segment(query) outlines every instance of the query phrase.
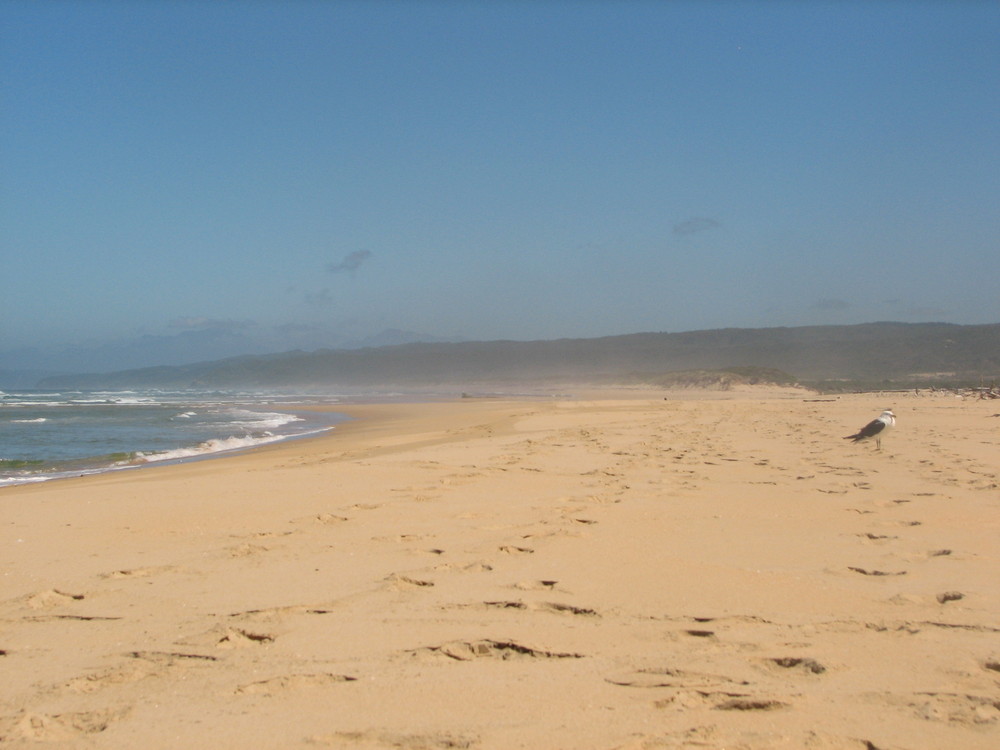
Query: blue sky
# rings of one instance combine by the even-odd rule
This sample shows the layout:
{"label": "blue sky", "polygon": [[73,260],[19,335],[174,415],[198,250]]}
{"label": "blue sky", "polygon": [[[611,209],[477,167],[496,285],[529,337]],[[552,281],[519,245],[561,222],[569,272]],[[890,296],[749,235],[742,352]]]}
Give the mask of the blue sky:
{"label": "blue sky", "polygon": [[240,331],[289,349],[396,327],[444,337],[534,339],[712,328],[898,321],[1000,322],[1000,5],[993,2],[374,2],[101,2],[0,0],[0,235],[5,273],[0,310],[0,350],[108,341],[209,329]]}

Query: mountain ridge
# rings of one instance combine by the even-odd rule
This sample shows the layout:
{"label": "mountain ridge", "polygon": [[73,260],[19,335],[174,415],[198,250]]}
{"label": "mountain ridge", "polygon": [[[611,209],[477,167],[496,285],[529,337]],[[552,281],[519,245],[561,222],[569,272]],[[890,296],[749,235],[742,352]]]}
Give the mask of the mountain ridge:
{"label": "mountain ridge", "polygon": [[876,322],[845,326],[813,326],[770,328],[730,328],[672,333],[652,332],[600,337],[526,341],[419,342],[348,350],[328,349],[242,356],[178,366],[163,366],[98,374],[45,377],[38,386],[55,388],[136,387],[327,387],[430,386],[504,382],[607,381],[639,372],[654,374],[681,371],[751,367],[781,370],[799,380],[872,380],[994,377],[1000,374],[1000,324],[966,325],[943,323]]}

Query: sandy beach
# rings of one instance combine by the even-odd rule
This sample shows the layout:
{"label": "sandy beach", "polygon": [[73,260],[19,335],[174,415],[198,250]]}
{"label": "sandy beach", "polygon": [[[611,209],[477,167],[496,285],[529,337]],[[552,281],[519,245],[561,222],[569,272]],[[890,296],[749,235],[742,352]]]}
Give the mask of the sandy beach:
{"label": "sandy beach", "polygon": [[[868,750],[994,750],[1000,741],[1000,403],[925,392],[820,396],[804,391],[750,390],[720,395],[625,391],[556,398],[468,398],[451,402],[345,406],[355,419],[318,438],[288,442],[225,458],[7,488],[0,493],[0,746],[88,748],[389,748],[422,749],[805,748]],[[842,439],[889,406],[899,419],[881,450]]]}

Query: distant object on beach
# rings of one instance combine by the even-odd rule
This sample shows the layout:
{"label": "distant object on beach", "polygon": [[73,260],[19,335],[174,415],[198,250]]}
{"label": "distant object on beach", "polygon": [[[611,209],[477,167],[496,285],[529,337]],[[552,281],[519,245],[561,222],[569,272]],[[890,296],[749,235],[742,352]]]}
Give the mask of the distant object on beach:
{"label": "distant object on beach", "polygon": [[845,436],[845,439],[851,439],[856,443],[865,440],[875,438],[877,450],[881,450],[881,439],[887,429],[895,426],[896,418],[894,414],[891,410],[887,409],[877,418],[870,422],[853,435]]}

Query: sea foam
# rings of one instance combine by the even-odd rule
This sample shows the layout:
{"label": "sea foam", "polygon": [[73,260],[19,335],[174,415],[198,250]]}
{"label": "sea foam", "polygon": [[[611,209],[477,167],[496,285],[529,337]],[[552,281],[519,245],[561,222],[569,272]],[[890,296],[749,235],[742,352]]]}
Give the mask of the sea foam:
{"label": "sea foam", "polygon": [[[288,439],[288,436],[265,433],[260,435],[212,439],[201,443],[195,446],[181,448],[160,452],[136,453],[133,461],[122,463],[146,463],[186,459],[245,449]],[[326,431],[333,427],[327,427],[320,430],[295,436],[301,437]]]}

